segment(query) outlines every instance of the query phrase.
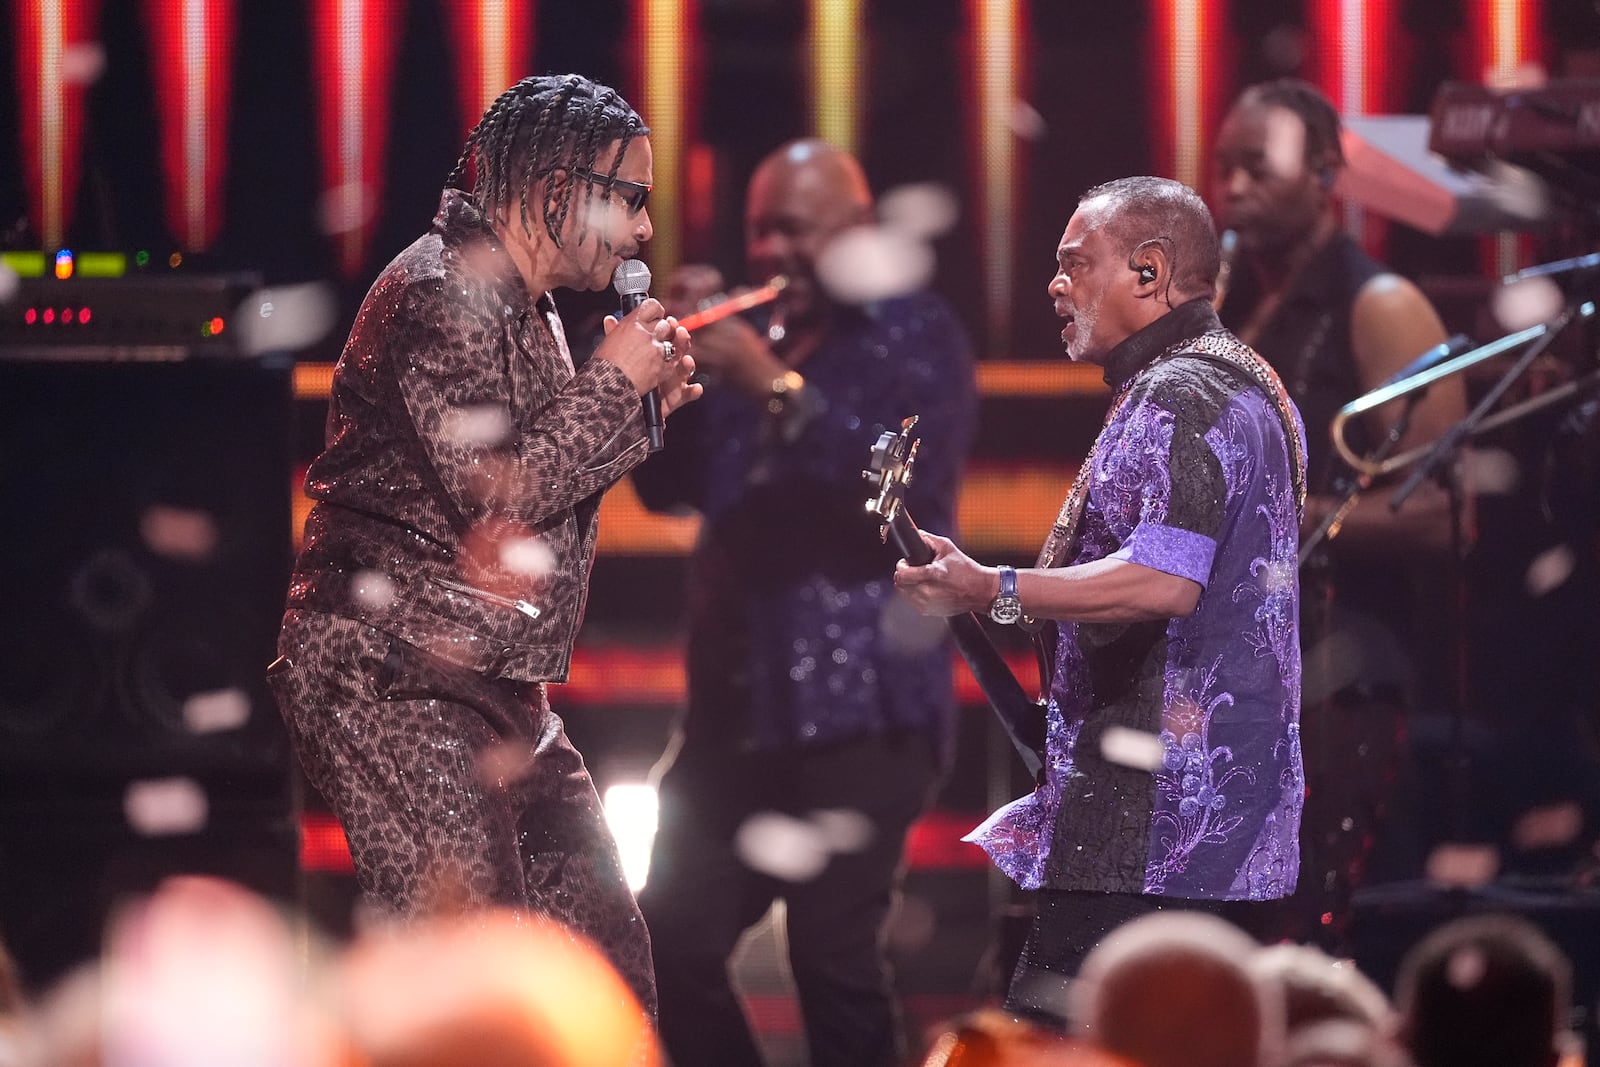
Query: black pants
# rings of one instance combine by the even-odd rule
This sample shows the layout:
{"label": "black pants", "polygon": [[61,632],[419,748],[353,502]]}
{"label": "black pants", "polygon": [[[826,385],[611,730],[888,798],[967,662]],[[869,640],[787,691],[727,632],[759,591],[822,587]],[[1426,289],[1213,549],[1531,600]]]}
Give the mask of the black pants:
{"label": "black pants", "polygon": [[1181,910],[1219,912],[1220,902],[1148,895],[1042,889],[1037,894],[1037,912],[1008,991],[1005,1003],[1006,1010],[1057,1031],[1070,1029],[1066,991],[1090,951],[1111,931],[1130,920],[1159,911]]}
{"label": "black pants", "polygon": [[[871,1067],[899,1062],[903,1044],[881,940],[900,876],[905,833],[928,799],[937,776],[931,742],[920,735],[869,738],[802,751],[764,754],[736,753],[718,741],[685,743],[660,783],[661,815],[649,879],[640,899],[654,946],[662,1039],[676,1067],[760,1065],[758,1048],[730,982],[728,961],[742,933],[760,919],[777,897],[785,900],[789,956],[814,1067]],[[858,850],[834,853],[814,878],[786,882],[753,869],[741,859],[736,837],[750,815],[771,811],[798,818],[840,809],[864,814],[873,832]]]}

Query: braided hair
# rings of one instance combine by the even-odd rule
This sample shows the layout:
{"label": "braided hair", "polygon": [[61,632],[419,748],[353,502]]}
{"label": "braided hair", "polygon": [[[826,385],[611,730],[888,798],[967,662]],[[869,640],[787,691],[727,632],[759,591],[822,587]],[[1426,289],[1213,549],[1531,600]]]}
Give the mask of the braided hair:
{"label": "braided hair", "polygon": [[1249,87],[1239,98],[1238,105],[1276,106],[1291,111],[1300,118],[1306,131],[1305,148],[1305,164],[1315,171],[1332,173],[1345,165],[1341,141],[1341,122],[1337,111],[1329,99],[1312,84],[1296,78],[1282,78]]}
{"label": "braided hair", "polygon": [[[500,218],[516,198],[524,233],[532,235],[528,198],[530,190],[557,171],[583,170],[613,180],[632,139],[649,134],[637,112],[614,90],[577,74],[523,78],[496,98],[469,135],[457,163],[447,179],[446,187],[462,188],[469,162],[474,168],[472,189],[488,217]],[[583,186],[585,196],[592,195],[589,181],[546,182],[541,214],[547,235],[560,248],[561,233],[571,211],[575,189]],[[604,170],[595,165],[600,149],[619,141],[615,155]]]}

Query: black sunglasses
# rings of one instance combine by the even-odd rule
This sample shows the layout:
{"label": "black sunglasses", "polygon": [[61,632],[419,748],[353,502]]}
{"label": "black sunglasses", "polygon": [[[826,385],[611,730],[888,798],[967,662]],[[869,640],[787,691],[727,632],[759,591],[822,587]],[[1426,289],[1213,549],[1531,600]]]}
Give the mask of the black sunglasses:
{"label": "black sunglasses", "polygon": [[587,169],[574,168],[570,171],[574,176],[595,184],[604,186],[610,191],[616,193],[626,206],[630,215],[636,215],[646,207],[653,186],[599,174]]}

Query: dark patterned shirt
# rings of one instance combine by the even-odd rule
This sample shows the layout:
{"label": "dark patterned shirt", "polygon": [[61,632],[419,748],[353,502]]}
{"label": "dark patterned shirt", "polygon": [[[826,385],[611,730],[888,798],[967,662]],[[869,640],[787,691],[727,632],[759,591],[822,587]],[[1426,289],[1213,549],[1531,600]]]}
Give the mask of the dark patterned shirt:
{"label": "dark patterned shirt", "polygon": [[1188,303],[1127,339],[1107,357],[1106,378],[1115,389],[1128,385],[1101,432],[1073,564],[1113,557],[1193,580],[1204,588],[1195,610],[1187,617],[1131,624],[1058,623],[1058,652],[1047,714],[1047,761],[1036,792],[1003,808],[971,835],[1022,886],[1220,899],[1273,899],[1292,893],[1298,872],[1298,831],[1304,790],[1299,735],[1300,654],[1298,644],[1297,512],[1287,439],[1274,405],[1256,385],[1228,364],[1185,352],[1185,343],[1219,327],[1207,301]]}
{"label": "dark patterned shirt", "polygon": [[471,195],[447,190],[432,228],[386,266],[364,301],[334,375],[325,451],[309,468],[305,490],[315,501],[288,596],[289,606],[360,619],[424,649],[487,674],[532,681],[565,681],[587,591],[601,493],[645,457],[646,443],[638,393],[620,367],[596,358],[575,370],[550,295],[534,300]]}
{"label": "dark patterned shirt", "polygon": [[733,744],[765,749],[814,744],[900,729],[928,731],[946,746],[954,710],[950,654],[942,621],[921,619],[895,591],[891,576],[897,553],[880,543],[877,521],[864,510],[868,490],[861,473],[878,434],[916,413],[923,442],[907,503],[916,522],[932,532],[953,534],[959,474],[975,428],[976,396],[969,342],[946,303],[922,293],[858,311],[843,311],[821,344],[802,365],[808,392],[822,409],[788,433],[755,401],[731,387],[712,385],[701,400],[674,417],[667,448],[638,469],[634,478],[646,503],[655,508],[692,507],[705,519],[690,573],[689,733],[712,730]]}

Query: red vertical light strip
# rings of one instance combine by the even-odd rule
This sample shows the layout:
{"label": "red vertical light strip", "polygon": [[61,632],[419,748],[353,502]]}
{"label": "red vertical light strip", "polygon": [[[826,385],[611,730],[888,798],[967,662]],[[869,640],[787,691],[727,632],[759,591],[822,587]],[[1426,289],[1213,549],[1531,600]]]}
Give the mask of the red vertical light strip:
{"label": "red vertical light strip", "polygon": [[1305,68],[1306,79],[1327,95],[1337,108],[1340,102],[1343,72],[1344,28],[1342,8],[1344,0],[1306,0],[1304,14],[1308,47]]}
{"label": "red vertical light strip", "polygon": [[1542,62],[1544,53],[1541,30],[1544,4],[1541,0],[1469,0],[1470,69],[1461,72],[1467,79],[1491,85],[1516,85],[1525,67]]}
{"label": "red vertical light strip", "polygon": [[62,245],[71,217],[81,172],[84,94],[90,76],[88,55],[99,7],[97,0],[20,0],[14,5],[16,32],[16,64],[25,180],[29,195],[28,213],[31,225],[48,249]]}
{"label": "red vertical light strip", "polygon": [[455,0],[446,6],[446,15],[455,53],[459,103],[462,116],[463,139],[498,95],[531,71],[535,0]]}
{"label": "red vertical light strip", "polygon": [[220,225],[227,153],[226,136],[230,100],[235,21],[235,0],[146,0],[145,13],[150,32],[162,159],[166,188],[167,226],[183,249],[200,250],[212,245]]}
{"label": "red vertical light strip", "polygon": [[[1543,5],[1541,0],[1469,0],[1469,69],[1462,72],[1467,79],[1502,88],[1523,87],[1532,67],[1544,60],[1542,28]],[[1534,247],[1530,236],[1503,233],[1481,241],[1481,255],[1484,271],[1492,277],[1499,277],[1512,273],[1532,260]]]}
{"label": "red vertical light strip", "polygon": [[1027,37],[1028,7],[1026,0],[969,0],[967,5],[969,85],[968,90],[969,159],[978,206],[978,228],[982,254],[988,350],[1003,353],[1009,350],[1015,276],[1015,228],[1021,194],[1022,144],[1017,132],[1018,114],[1029,78]]}
{"label": "red vertical light strip", "polygon": [[1158,0],[1152,6],[1146,44],[1152,91],[1147,101],[1154,133],[1151,164],[1154,172],[1200,188],[1207,170],[1209,137],[1220,119],[1222,72],[1226,67],[1224,51],[1227,0]]}
{"label": "red vertical light strip", "polygon": [[702,259],[709,255],[711,231],[716,222],[716,199],[717,161],[714,149],[708,144],[698,142],[691,145],[686,156],[683,198],[684,254],[687,259]]}
{"label": "red vertical light strip", "polygon": [[313,69],[319,92],[319,124],[324,185],[322,201],[323,224],[336,240],[341,272],[350,277],[362,270],[383,191],[382,170],[388,126],[391,79],[404,0],[314,0],[312,5]]}
{"label": "red vertical light strip", "polygon": [[1146,67],[1149,72],[1150,88],[1146,96],[1152,173],[1159,175],[1173,174],[1176,154],[1175,118],[1172,87],[1174,79],[1173,34],[1176,0],[1153,0],[1149,8],[1149,20],[1146,35]]}
{"label": "red vertical light strip", "polygon": [[651,130],[655,192],[649,209],[655,235],[646,250],[651,266],[663,283],[682,260],[684,232],[685,182],[689,154],[697,136],[701,71],[700,9],[698,0],[632,0],[634,64],[628,97]]}
{"label": "red vertical light strip", "polygon": [[[1392,60],[1400,51],[1399,0],[1312,0],[1306,13],[1311,39],[1316,42],[1312,60],[1312,79],[1344,119],[1393,111],[1400,98],[1399,72]],[[1386,227],[1351,203],[1346,205],[1346,228],[1363,241],[1368,251],[1381,256]]]}

